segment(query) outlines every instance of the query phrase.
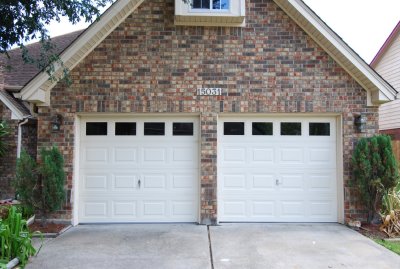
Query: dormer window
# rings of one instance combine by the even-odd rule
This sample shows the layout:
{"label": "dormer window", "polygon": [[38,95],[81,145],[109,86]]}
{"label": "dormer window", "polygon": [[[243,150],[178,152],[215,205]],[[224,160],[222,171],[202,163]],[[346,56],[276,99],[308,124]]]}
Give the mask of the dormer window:
{"label": "dormer window", "polygon": [[192,8],[195,9],[214,10],[228,10],[230,5],[229,4],[230,0],[193,0],[192,3]]}
{"label": "dormer window", "polygon": [[193,0],[189,1],[183,0],[175,0],[175,25],[209,26],[245,27],[245,4],[246,0]]}

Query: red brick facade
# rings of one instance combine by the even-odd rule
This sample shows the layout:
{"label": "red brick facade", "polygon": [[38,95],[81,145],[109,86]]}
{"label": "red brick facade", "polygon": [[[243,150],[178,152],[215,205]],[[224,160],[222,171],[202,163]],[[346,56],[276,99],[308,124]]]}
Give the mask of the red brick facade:
{"label": "red brick facade", "polygon": [[[365,213],[349,185],[350,159],[354,143],[360,135],[354,130],[353,114],[362,112],[368,115],[367,136],[378,132],[377,109],[366,105],[366,91],[300,28],[271,0],[247,0],[246,5],[246,28],[240,28],[174,26],[174,0],[154,0],[146,1],[114,31],[71,72],[73,83],[69,88],[60,84],[51,90],[51,107],[40,107],[38,118],[38,146],[59,145],[65,157],[69,192],[73,189],[74,120],[77,113],[87,112],[108,113],[200,113],[201,127],[201,223],[215,223],[217,219],[217,116],[222,112],[245,113],[340,113],[343,119],[343,146],[345,197],[345,217],[364,219]],[[220,87],[227,93],[218,97],[196,96],[196,89],[203,86]],[[63,125],[60,133],[51,133],[50,128],[51,117],[56,114],[63,114]],[[61,218],[70,219],[72,204],[69,200],[66,208],[61,213]]]}
{"label": "red brick facade", "polygon": [[[15,197],[15,192],[12,187],[11,184],[12,179],[15,177],[15,172],[17,156],[18,125],[18,120],[11,120],[11,112],[4,104],[0,103],[0,121],[5,121],[10,129],[10,134],[4,138],[8,146],[6,156],[0,157],[0,199],[11,198]],[[37,156],[37,135],[36,120],[31,120],[27,124],[22,125],[22,149],[27,151],[31,156]]]}

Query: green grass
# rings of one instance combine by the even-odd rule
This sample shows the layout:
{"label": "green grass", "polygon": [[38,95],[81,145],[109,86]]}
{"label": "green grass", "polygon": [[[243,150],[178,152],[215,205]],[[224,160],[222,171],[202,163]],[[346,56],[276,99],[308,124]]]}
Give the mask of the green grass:
{"label": "green grass", "polygon": [[400,242],[395,242],[385,241],[381,239],[374,239],[375,242],[383,246],[399,255],[400,255]]}

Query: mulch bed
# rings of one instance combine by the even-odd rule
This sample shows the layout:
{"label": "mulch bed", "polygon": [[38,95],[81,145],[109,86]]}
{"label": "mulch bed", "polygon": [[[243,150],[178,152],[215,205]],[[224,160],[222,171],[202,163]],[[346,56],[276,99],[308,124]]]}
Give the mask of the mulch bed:
{"label": "mulch bed", "polygon": [[366,224],[362,224],[361,228],[357,231],[360,233],[368,237],[375,239],[386,239],[388,238],[387,234],[379,230],[380,225]]}
{"label": "mulch bed", "polygon": [[36,221],[28,227],[31,232],[39,231],[42,233],[58,233],[68,226],[69,225],[56,223],[50,222],[45,224],[47,225],[43,226],[42,226],[40,222]]}

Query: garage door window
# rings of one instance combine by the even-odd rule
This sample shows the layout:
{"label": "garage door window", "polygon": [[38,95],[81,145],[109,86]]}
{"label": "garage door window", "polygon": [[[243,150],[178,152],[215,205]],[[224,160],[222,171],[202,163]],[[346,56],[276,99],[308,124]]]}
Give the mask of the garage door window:
{"label": "garage door window", "polygon": [[224,122],[224,135],[244,135],[244,122]]}
{"label": "garage door window", "polygon": [[115,125],[115,135],[118,136],[135,136],[136,134],[136,122],[116,122]]}
{"label": "garage door window", "polygon": [[144,125],[144,135],[147,136],[164,136],[165,134],[165,123],[163,122],[145,122]]}
{"label": "garage door window", "polygon": [[86,135],[89,136],[106,136],[107,134],[107,122],[87,122],[86,125]]}
{"label": "garage door window", "polygon": [[252,135],[265,135],[269,136],[273,135],[273,123],[269,122],[253,122],[252,125]]}
{"label": "garage door window", "polygon": [[330,123],[309,123],[309,135],[312,136],[330,136]]}
{"label": "garage door window", "polygon": [[284,136],[301,136],[301,123],[297,122],[281,122],[281,135]]}
{"label": "garage door window", "polygon": [[173,125],[173,135],[176,136],[193,136],[193,123],[182,123],[174,122]]}

